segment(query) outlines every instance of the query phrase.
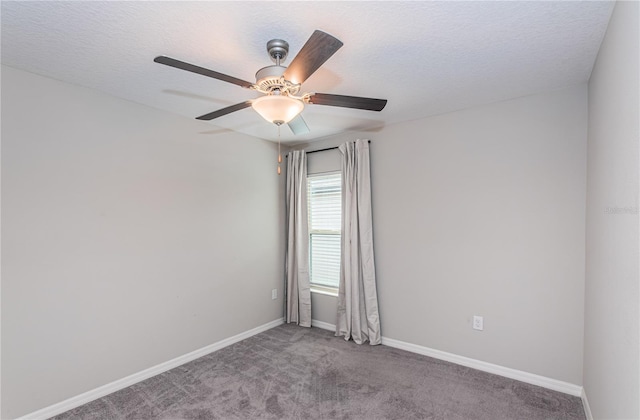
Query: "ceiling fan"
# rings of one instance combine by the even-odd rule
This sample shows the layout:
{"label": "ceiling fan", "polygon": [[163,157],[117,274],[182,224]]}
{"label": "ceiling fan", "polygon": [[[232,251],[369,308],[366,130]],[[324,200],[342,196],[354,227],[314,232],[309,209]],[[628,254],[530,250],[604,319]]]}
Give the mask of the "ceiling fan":
{"label": "ceiling fan", "polygon": [[309,128],[300,114],[306,104],[325,105],[375,111],[382,111],[388,100],[319,93],[304,93],[298,96],[302,83],[306,80],[344,44],[341,41],[322,31],[316,29],[287,68],[280,64],[286,59],[290,45],[284,40],[274,39],[267,42],[267,50],[275,65],[265,67],[256,72],[256,84],[165,56],[157,56],[154,62],[210,77],[262,93],[264,96],[249,100],[199,116],[198,120],[211,120],[251,106],[266,120],[277,125],[288,124],[294,134],[303,134],[309,132]]}

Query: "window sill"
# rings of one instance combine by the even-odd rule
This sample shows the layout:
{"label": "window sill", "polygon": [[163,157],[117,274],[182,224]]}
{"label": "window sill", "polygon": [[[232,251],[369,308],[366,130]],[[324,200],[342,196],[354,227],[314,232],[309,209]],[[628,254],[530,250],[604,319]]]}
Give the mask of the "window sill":
{"label": "window sill", "polygon": [[311,285],[309,290],[313,293],[315,293],[329,296],[338,297],[338,288],[329,287],[316,285]]}

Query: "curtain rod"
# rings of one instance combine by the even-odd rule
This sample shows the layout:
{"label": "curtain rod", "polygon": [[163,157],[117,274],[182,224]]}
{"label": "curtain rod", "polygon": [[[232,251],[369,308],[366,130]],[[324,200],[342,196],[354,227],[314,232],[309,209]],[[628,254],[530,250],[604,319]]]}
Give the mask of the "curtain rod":
{"label": "curtain rod", "polygon": [[[306,154],[308,154],[325,151],[337,149],[340,148],[337,146],[335,147],[333,147],[322,149],[306,152]],[[371,143],[371,140],[368,140],[368,143]]]}

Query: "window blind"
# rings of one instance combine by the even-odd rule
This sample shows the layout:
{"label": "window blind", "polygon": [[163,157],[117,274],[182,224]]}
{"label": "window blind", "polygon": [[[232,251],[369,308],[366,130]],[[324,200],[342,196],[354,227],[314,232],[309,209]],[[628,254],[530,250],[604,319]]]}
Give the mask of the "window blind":
{"label": "window blind", "polygon": [[332,173],[330,174],[312,175],[308,176],[308,196],[310,267],[311,283],[331,287],[338,287],[340,274],[340,248],[341,226],[341,173]]}

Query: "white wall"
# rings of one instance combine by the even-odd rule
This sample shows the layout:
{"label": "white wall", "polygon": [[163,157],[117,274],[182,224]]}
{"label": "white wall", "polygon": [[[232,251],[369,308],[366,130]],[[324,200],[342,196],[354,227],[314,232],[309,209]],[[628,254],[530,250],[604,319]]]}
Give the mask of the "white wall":
{"label": "white wall", "polygon": [[[306,150],[320,149],[358,138],[370,138],[375,252],[382,332],[383,336],[581,385],[582,371],[587,112],[586,85],[559,91],[526,97],[438,116],[389,126],[377,132],[344,134],[320,141]],[[332,324],[336,317],[316,318],[334,313],[335,299],[315,296],[313,317]],[[484,316],[484,332],[473,331],[470,320],[474,314]]]}
{"label": "white wall", "polygon": [[209,125],[10,68],[2,68],[2,419],[23,415],[281,317],[282,299],[271,300],[271,289],[282,287],[284,241],[282,179],[275,174],[276,147],[271,143],[232,133],[198,134],[213,129]]}
{"label": "white wall", "polygon": [[594,419],[640,419],[640,353],[639,336],[640,332],[639,251],[638,241],[639,219],[638,213],[640,112],[639,21],[639,2],[618,2],[615,7],[589,83],[589,113],[586,268],[584,387]]}

